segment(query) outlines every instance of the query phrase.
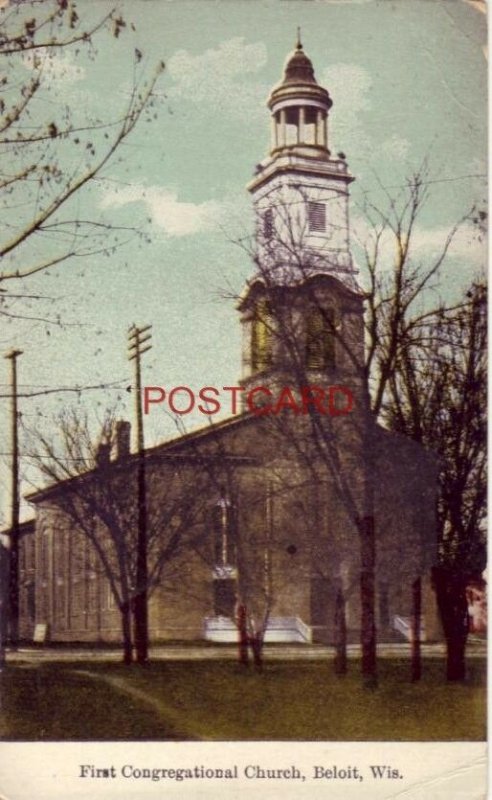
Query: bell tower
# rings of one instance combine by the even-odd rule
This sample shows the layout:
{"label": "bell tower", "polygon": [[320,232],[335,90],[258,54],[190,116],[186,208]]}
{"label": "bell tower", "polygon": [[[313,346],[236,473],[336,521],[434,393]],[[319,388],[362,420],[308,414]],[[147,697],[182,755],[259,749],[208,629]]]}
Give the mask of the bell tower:
{"label": "bell tower", "polygon": [[269,154],[256,167],[255,173],[247,188],[251,194],[255,215],[255,272],[245,287],[239,307],[243,329],[243,374],[241,383],[247,389],[260,385],[278,388],[297,379],[317,386],[354,382],[362,367],[364,338],[362,299],[350,250],[348,204],[348,187],[353,180],[342,152],[333,157],[329,147],[328,120],[332,102],[328,91],[317,83],[312,62],[305,53],[298,34],[295,51],[287,57],[282,82],[273,88],[267,103],[271,116],[271,145]]}

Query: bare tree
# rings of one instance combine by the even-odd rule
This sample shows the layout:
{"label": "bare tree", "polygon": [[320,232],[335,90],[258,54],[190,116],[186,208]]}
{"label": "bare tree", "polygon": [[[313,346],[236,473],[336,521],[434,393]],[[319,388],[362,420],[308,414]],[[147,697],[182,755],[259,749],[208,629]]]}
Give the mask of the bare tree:
{"label": "bare tree", "polygon": [[[262,670],[264,641],[274,605],[277,591],[282,589],[281,570],[277,570],[274,560],[279,547],[273,523],[275,492],[273,485],[275,474],[270,465],[267,474],[260,459],[250,454],[251,445],[233,453],[229,453],[230,441],[220,428],[211,424],[206,431],[205,443],[191,435],[187,442],[188,452],[196,459],[208,458],[209,493],[207,522],[209,535],[195,544],[194,548],[212,576],[214,614],[225,621],[226,627],[236,626],[239,648],[239,662],[246,666],[250,663],[250,652],[256,669]],[[192,596],[196,592],[194,575],[189,582],[181,581],[180,590]],[[185,433],[183,421],[178,419],[177,424],[181,434]],[[285,494],[285,486],[279,490]]]}
{"label": "bare tree", "polygon": [[287,487],[285,479],[279,483],[277,470],[269,464],[268,475],[260,473],[260,482],[248,493],[244,492],[239,500],[240,506],[235,516],[237,549],[237,610],[236,619],[240,640],[249,646],[255,668],[262,671],[265,639],[270,624],[274,621],[272,616],[278,596],[285,593],[289,577],[282,562],[286,557],[281,534],[282,526],[282,505],[286,495],[291,497],[297,487]]}
{"label": "bare tree", "polygon": [[[56,77],[70,77],[70,72],[82,70],[81,64],[97,58],[97,41],[104,47],[104,36],[119,37],[127,24],[116,7],[100,15],[96,6],[85,4],[81,10],[74,0],[46,0],[42,3],[32,1],[5,5],[0,11],[0,54],[3,60],[3,77],[0,83],[0,149],[3,167],[0,173],[0,186],[3,198],[2,215],[0,290],[4,295],[3,313],[8,314],[4,298],[12,296],[12,282],[34,275],[71,259],[108,252],[128,239],[133,229],[115,224],[101,214],[82,211],[79,204],[83,191],[108,174],[106,168],[115,157],[140,120],[151,117],[156,82],[163,68],[162,62],[148,78],[141,66],[142,53],[137,49],[133,55],[132,78],[126,97],[122,95],[122,107],[111,116],[97,111],[91,115],[85,109],[86,104],[69,106],[58,98]],[[21,297],[26,296],[26,290],[21,289]]]}
{"label": "bare tree", "polygon": [[[362,332],[362,293],[354,281],[346,245],[340,246],[340,235],[336,225],[328,226],[322,245],[312,246],[308,208],[314,197],[297,184],[289,186],[289,195],[281,189],[269,197],[269,207],[258,212],[255,235],[251,241],[240,239],[256,266],[247,300],[241,299],[245,313],[252,317],[252,372],[280,386],[291,381],[298,392],[297,400],[286,396],[278,408],[303,415],[286,423],[286,413],[271,417],[312,470],[315,482],[327,477],[337,497],[358,532],[360,545],[360,575],[362,670],[368,684],[376,684],[376,645],[375,602],[376,546],[383,532],[375,530],[375,487],[379,433],[378,420],[387,425],[386,410],[402,351],[411,333],[417,331],[420,321],[434,310],[428,294],[445,262],[458,229],[470,218],[470,211],[449,231],[436,255],[420,257],[417,245],[417,224],[428,198],[429,173],[425,163],[395,197],[386,191],[387,208],[382,210],[367,200],[364,209],[369,231],[361,243],[365,257],[366,310]],[[358,413],[341,418],[337,413],[320,413],[322,399],[304,394],[305,388],[334,377],[339,384],[346,383],[357,397]],[[421,564],[415,568],[417,575],[429,567],[429,543],[423,542]],[[333,354],[335,346],[339,354],[335,372]],[[388,268],[388,253],[394,260]]]}
{"label": "bare tree", "polygon": [[[253,317],[252,348],[252,371],[258,374],[274,371],[278,383],[282,380],[301,394],[303,419],[285,420],[286,413],[296,407],[296,400],[285,397],[285,412],[272,418],[297,451],[297,456],[307,469],[313,471],[313,483],[329,480],[338,503],[342,504],[359,534],[361,555],[362,669],[366,682],[372,685],[376,682],[376,634],[374,616],[374,578],[375,556],[374,517],[373,421],[365,387],[365,367],[362,350],[362,330],[361,299],[346,263],[337,263],[335,268],[351,285],[347,287],[327,275],[326,264],[337,262],[336,231],[327,236],[323,247],[312,248],[307,207],[313,196],[306,197],[303,188],[296,185],[288,198],[279,194],[265,213],[258,216],[254,243],[250,251],[257,269],[256,297],[254,285],[249,297]],[[342,363],[337,365],[337,383],[347,378],[358,387],[357,419],[341,421],[334,406],[333,413],[319,413],[323,389],[305,390],[311,386],[326,383],[326,378],[334,375],[333,350],[335,341],[342,347]],[[340,307],[348,305],[355,321],[355,327],[340,329]]]}
{"label": "bare tree", "polygon": [[454,307],[439,309],[414,320],[399,348],[396,366],[390,381],[391,388],[384,411],[385,417],[392,428],[412,437],[438,453],[440,458],[438,508],[439,555],[434,574],[434,585],[447,645],[447,676],[449,680],[462,680],[465,676],[465,649],[468,631],[466,588],[469,581],[480,577],[485,565],[486,463],[486,341],[487,337],[486,292],[484,283],[473,283]]}
{"label": "bare tree", "polygon": [[468,209],[456,223],[450,226],[436,252],[430,254],[418,246],[419,225],[424,211],[430,199],[431,172],[425,160],[419,170],[409,177],[404,185],[393,194],[378,182],[384,198],[384,205],[377,205],[366,198],[360,209],[368,229],[358,241],[364,257],[363,279],[367,299],[365,320],[367,345],[365,359],[367,378],[370,388],[371,408],[375,415],[384,421],[384,404],[401,352],[411,335],[414,340],[427,316],[431,316],[441,305],[429,291],[438,289],[442,270],[448,259],[453,242],[461,227],[475,217],[475,207]]}
{"label": "bare tree", "polygon": [[[87,416],[73,410],[63,412],[59,418],[55,436],[51,439],[38,432],[32,435],[33,448],[37,454],[32,459],[49,486],[33,497],[38,504],[38,515],[41,526],[45,517],[54,527],[56,536],[62,537],[65,531],[72,539],[72,551],[80,569],[100,572],[109,584],[110,591],[120,612],[124,662],[131,663],[133,656],[132,615],[137,588],[137,467],[135,457],[130,454],[128,425],[116,422],[112,414],[106,418],[98,437],[92,436]],[[148,504],[147,509],[148,591],[150,596],[172,568],[173,563],[198,546],[207,535],[206,516],[211,473],[197,465],[196,459],[148,452],[146,473]],[[116,458],[110,458],[116,446]]]}
{"label": "bare tree", "polygon": [[[438,288],[438,281],[456,234],[465,223],[478,239],[483,233],[485,213],[472,207],[449,229],[438,252],[430,258],[417,249],[418,223],[429,197],[429,172],[425,163],[397,196],[387,193],[385,210],[366,202],[364,210],[371,232],[364,244],[365,262],[370,287],[366,320],[368,345],[367,364],[374,412],[385,425],[412,438],[435,452],[439,460],[437,521],[439,549],[434,576],[434,587],[447,644],[447,675],[449,680],[462,680],[465,674],[465,650],[468,626],[465,589],[468,581],[483,570],[483,521],[486,505],[485,472],[485,433],[486,355],[485,288],[482,282],[473,283],[460,299],[446,303],[435,299],[429,290]],[[394,254],[393,269],[384,269],[383,262],[388,245]]]}
{"label": "bare tree", "polygon": [[286,629],[292,622],[275,616],[275,608],[291,594],[294,580],[297,588],[307,586],[307,574],[304,563],[296,557],[298,547],[289,540],[294,522],[308,524],[308,511],[302,500],[311,487],[295,475],[288,476],[285,464],[281,458],[278,463],[248,464],[252,469],[238,471],[237,464],[232,464],[222,473],[223,483],[217,490],[217,498],[211,510],[210,530],[213,536],[214,547],[199,548],[201,556],[213,577],[215,614],[229,631],[233,625],[237,631],[239,662],[246,666],[250,663],[250,656],[256,669],[261,671],[263,667],[265,638],[273,630],[285,635]]}

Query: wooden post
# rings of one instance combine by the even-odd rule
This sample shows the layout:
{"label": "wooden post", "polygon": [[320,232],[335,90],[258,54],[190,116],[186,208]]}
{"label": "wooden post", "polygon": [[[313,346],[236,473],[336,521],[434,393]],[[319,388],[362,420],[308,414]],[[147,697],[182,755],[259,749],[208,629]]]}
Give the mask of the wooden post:
{"label": "wooden post", "polygon": [[135,409],[137,436],[137,496],[138,518],[137,547],[136,580],[135,595],[133,601],[135,628],[135,647],[138,664],[145,664],[148,660],[148,580],[147,557],[147,519],[146,474],[141,389],[141,356],[150,349],[152,345],[146,344],[152,337],[148,332],[152,326],[150,325],[143,328],[137,328],[135,324],[129,330],[129,359],[135,361]]}

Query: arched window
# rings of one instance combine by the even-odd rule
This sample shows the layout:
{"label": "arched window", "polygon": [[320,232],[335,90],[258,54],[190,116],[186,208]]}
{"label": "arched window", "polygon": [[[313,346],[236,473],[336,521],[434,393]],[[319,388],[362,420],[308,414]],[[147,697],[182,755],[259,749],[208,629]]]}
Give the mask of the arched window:
{"label": "arched window", "polygon": [[261,371],[268,368],[271,364],[272,350],[272,317],[269,301],[265,298],[261,298],[256,304],[253,320],[252,329],[251,354],[251,366],[253,371]]}
{"label": "arched window", "polygon": [[321,370],[335,367],[335,317],[333,309],[326,309],[314,308],[309,311],[307,319],[306,344],[306,365],[308,369],[317,370]]}

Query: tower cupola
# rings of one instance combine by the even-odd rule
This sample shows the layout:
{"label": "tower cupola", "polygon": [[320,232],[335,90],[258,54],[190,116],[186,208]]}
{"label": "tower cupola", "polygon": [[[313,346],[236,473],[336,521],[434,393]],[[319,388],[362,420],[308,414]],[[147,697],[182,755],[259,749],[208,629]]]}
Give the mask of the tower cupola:
{"label": "tower cupola", "polygon": [[357,291],[354,267],[350,250],[348,210],[348,186],[353,180],[343,153],[332,156],[328,146],[328,114],[333,104],[327,89],[318,84],[312,62],[306,54],[299,35],[296,48],[286,59],[282,81],[272,89],[267,104],[271,114],[272,139],[270,153],[256,166],[255,175],[247,186],[252,196],[257,223],[257,263],[260,275],[282,283],[295,283],[306,279],[310,275],[321,273],[335,277],[353,291]]}
{"label": "tower cupola", "polygon": [[287,58],[282,82],[272,90],[268,103],[272,116],[272,133],[271,150],[272,154],[285,148],[301,148],[309,151],[316,150],[328,151],[327,130],[328,113],[332,103],[328,91],[317,83],[312,62],[304,52],[299,36],[296,48]]}

